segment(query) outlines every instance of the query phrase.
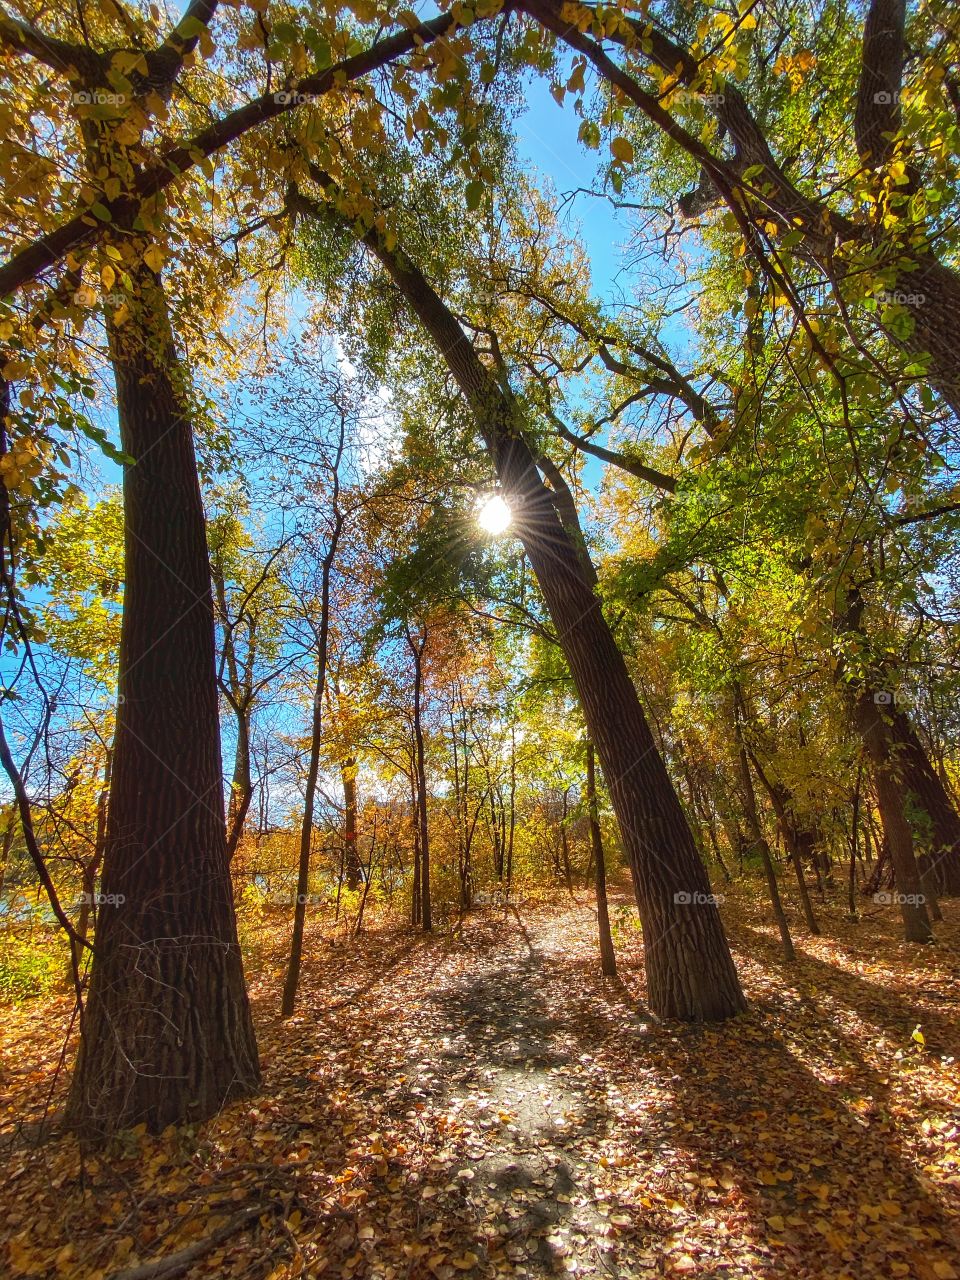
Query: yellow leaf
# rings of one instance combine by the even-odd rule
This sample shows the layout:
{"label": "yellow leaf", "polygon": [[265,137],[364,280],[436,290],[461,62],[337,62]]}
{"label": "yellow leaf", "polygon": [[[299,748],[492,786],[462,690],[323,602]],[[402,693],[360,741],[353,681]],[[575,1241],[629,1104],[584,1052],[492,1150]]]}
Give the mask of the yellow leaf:
{"label": "yellow leaf", "polygon": [[117,142],[124,146],[135,146],[140,140],[140,130],[130,120],[124,120],[114,132],[114,137]]}
{"label": "yellow leaf", "polygon": [[161,270],[164,259],[164,255],[162,250],[159,246],[154,244],[149,247],[143,254],[143,261],[151,271],[157,273]]}
{"label": "yellow leaf", "polygon": [[113,267],[106,263],[101,270],[101,278],[104,288],[109,291],[112,287],[116,279],[116,273]]}
{"label": "yellow leaf", "polygon": [[131,72],[136,71],[145,76],[149,74],[149,67],[146,57],[138,51],[120,51],[112,55],[111,65],[116,71],[125,76]]}
{"label": "yellow leaf", "polygon": [[615,160],[621,164],[628,164],[632,162],[634,157],[634,148],[632,143],[625,137],[621,135],[612,140],[610,147],[611,152]]}

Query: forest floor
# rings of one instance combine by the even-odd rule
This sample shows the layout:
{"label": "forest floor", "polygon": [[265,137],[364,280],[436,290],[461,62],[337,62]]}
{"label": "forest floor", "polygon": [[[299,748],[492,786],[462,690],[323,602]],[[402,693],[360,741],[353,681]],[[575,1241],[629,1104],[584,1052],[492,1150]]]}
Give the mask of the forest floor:
{"label": "forest floor", "polygon": [[620,892],[614,899],[620,978],[603,980],[595,960],[595,913],[587,896],[476,914],[457,931],[427,939],[385,925],[350,941],[316,932],[307,950],[298,1015],[278,1020],[284,933],[278,923],[249,969],[265,1076],[260,1097],[228,1106],[214,1122],[153,1137],[133,1131],[108,1154],[80,1159],[76,1144],[55,1130],[65,1072],[51,1089],[72,1007],[66,997],[4,1011],[0,1275],[141,1279],[314,1276],[449,1280],[457,1276],[767,1276],[960,1280],[960,983],[957,968],[960,904],[947,903],[937,946],[911,949],[898,941],[894,909],[868,905],[858,924],[825,910],[823,939],[796,933],[798,961],[785,966],[761,904],[734,888],[723,910],[752,1008],[743,1018],[710,1029],[659,1024],[644,1007],[640,938]]}

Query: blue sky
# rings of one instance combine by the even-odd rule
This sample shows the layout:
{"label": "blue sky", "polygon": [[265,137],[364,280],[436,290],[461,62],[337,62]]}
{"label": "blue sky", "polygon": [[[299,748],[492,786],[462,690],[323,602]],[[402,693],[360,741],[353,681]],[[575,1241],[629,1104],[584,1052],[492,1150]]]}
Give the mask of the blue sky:
{"label": "blue sky", "polygon": [[[569,99],[563,108],[550,95],[547,79],[541,76],[531,76],[526,85],[526,111],[515,121],[519,157],[552,181],[559,198],[580,188],[599,189],[598,171],[602,153],[585,148],[577,138],[580,121]],[[607,294],[620,265],[620,247],[629,236],[629,214],[616,208],[607,200],[581,193],[565,207],[569,230],[579,222],[582,240],[591,262],[594,292],[599,295]]]}

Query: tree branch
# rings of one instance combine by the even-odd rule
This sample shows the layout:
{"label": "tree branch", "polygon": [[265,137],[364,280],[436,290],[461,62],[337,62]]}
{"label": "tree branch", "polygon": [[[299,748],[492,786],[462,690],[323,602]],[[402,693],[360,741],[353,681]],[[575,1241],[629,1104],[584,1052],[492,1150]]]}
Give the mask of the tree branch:
{"label": "tree branch", "polygon": [[678,488],[676,479],[622,453],[608,449],[574,433],[552,412],[550,416],[560,436],[576,448],[626,472],[646,482],[663,491],[673,493]]}
{"label": "tree branch", "polygon": [[854,121],[856,147],[861,160],[873,167],[883,164],[892,152],[892,137],[899,129],[901,116],[899,99],[904,61],[904,28],[906,12],[905,0],[871,0],[864,28],[862,59]]}
{"label": "tree branch", "polygon": [[45,35],[32,25],[17,17],[0,12],[0,44],[15,53],[26,54],[53,70],[73,79],[79,74],[95,74],[101,67],[101,56],[86,46],[73,44],[57,38]]}
{"label": "tree branch", "polygon": [[98,239],[108,226],[134,218],[145,200],[162,192],[178,178],[256,126],[291,111],[302,96],[319,97],[385,66],[398,58],[443,36],[455,22],[452,15],[446,14],[378,42],[366,50],[319,73],[304,78],[285,92],[267,93],[227,115],[187,141],[173,146],[137,177],[135,195],[102,201],[110,217],[101,221],[85,207],[58,228],[39,237],[11,257],[0,270],[0,298],[12,294],[80,246]]}

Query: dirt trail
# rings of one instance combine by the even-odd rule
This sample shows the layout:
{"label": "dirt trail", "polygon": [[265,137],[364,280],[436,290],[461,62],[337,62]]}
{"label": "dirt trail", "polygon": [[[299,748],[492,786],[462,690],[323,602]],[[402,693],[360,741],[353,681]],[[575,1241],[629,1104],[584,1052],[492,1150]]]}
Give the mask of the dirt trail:
{"label": "dirt trail", "polygon": [[486,1233],[486,1253],[489,1262],[508,1266],[516,1275],[552,1275],[563,1269],[582,1275],[621,1276],[605,1193],[597,1181],[599,1148],[615,1120],[606,1107],[600,1073],[582,1049],[574,1020],[559,1008],[550,946],[542,937],[533,942],[519,913],[506,914],[496,948],[477,947],[466,964],[441,973],[435,989],[422,1004],[409,1064],[411,1076],[423,1083],[415,1088],[431,1106],[443,1106],[471,1125],[464,1143],[457,1146],[446,1172],[445,1194],[453,1189]]}

